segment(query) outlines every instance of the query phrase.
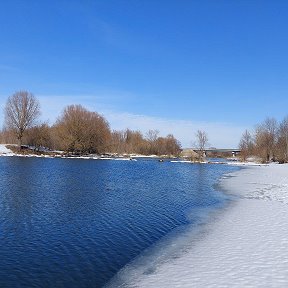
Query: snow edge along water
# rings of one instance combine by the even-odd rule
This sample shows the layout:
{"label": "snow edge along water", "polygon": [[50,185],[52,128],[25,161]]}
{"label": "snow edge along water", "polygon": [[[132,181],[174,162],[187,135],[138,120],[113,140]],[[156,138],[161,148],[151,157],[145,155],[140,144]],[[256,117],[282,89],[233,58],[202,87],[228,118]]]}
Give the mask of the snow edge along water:
{"label": "snow edge along water", "polygon": [[222,179],[220,184],[226,192],[237,197],[233,204],[221,211],[214,220],[201,227],[201,232],[193,236],[197,241],[184,253],[170,261],[164,262],[149,273],[138,273],[134,270],[126,271],[126,283],[121,286],[109,286],[113,287],[249,287],[288,287],[287,273],[288,269],[288,228],[286,224],[288,220],[288,165],[271,165],[266,166],[250,166],[227,175]]}

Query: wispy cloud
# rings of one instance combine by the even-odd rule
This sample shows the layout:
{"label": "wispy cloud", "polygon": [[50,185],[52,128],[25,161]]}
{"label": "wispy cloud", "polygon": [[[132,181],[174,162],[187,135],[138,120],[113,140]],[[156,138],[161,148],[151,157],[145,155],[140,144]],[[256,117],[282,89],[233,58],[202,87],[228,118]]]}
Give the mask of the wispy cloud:
{"label": "wispy cloud", "polygon": [[83,106],[90,110],[94,110],[90,108],[97,101],[95,96],[84,95],[80,96],[79,95],[75,96],[65,96],[47,95],[37,96],[41,104],[41,109],[42,113],[41,117],[43,121],[47,121],[51,124],[53,124],[57,118],[61,113],[66,106],[74,104],[78,104],[85,103]]}
{"label": "wispy cloud", "polygon": [[111,109],[111,103],[116,103],[125,101],[129,101],[129,99],[134,98],[132,94],[128,92],[110,91],[99,90],[94,94],[72,95],[41,95],[37,96],[40,102],[41,106],[42,114],[42,119],[45,121],[49,121],[51,125],[55,120],[61,113],[66,106],[74,104],[81,104],[86,108],[91,111],[101,111]]}
{"label": "wispy cloud", "polygon": [[111,128],[118,130],[129,128],[135,130],[139,130],[144,133],[151,129],[156,129],[160,131],[161,135],[165,136],[171,132],[175,137],[181,141],[183,147],[190,147],[195,140],[195,134],[197,130],[205,130],[208,134],[210,144],[218,148],[235,148],[237,147],[241,136],[243,132],[247,127],[236,126],[229,123],[206,122],[179,120],[174,120],[142,115],[136,115],[128,113],[123,113],[107,112],[107,111],[103,113],[111,125]]}

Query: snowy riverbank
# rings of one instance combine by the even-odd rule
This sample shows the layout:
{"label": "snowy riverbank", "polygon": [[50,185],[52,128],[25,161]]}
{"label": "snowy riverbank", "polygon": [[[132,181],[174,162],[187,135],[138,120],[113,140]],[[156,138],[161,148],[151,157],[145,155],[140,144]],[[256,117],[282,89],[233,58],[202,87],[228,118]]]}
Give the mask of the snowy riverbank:
{"label": "snowy riverbank", "polygon": [[71,156],[65,155],[63,151],[50,151],[48,154],[47,152],[43,154],[39,153],[36,153],[31,150],[26,150],[25,152],[27,153],[16,153],[6,147],[10,145],[16,145],[14,144],[0,144],[0,156],[8,156],[25,157],[46,158],[52,158],[73,159],[98,160],[121,160],[126,161],[130,160],[137,161],[137,159],[141,158],[145,158],[156,159],[160,157],[156,155],[149,155],[129,154],[125,154],[121,155],[111,153],[110,152],[108,156],[106,155],[87,155],[79,156],[75,155]]}
{"label": "snowy riverbank", "polygon": [[11,156],[15,155],[10,149],[6,148],[6,144],[0,144],[0,156]]}
{"label": "snowy riverbank", "polygon": [[235,195],[235,199],[230,206],[214,216],[211,222],[203,227],[193,243],[184,253],[167,261],[156,261],[152,264],[138,265],[126,268],[119,275],[123,282],[125,287],[288,287],[288,175],[288,165],[275,165],[247,167],[224,177],[219,185],[229,194]]}
{"label": "snowy riverbank", "polygon": [[119,160],[126,161],[131,160],[135,161],[137,160],[130,157],[123,157],[125,156],[117,157],[112,157],[98,156],[100,155],[94,156],[70,156],[62,155],[63,151],[57,151],[57,154],[53,154],[53,152],[50,154],[38,154],[32,153],[18,154],[7,148],[7,144],[0,144],[0,156],[8,156],[8,157],[12,156],[30,158],[28,157],[43,158],[54,158],[71,159],[75,159],[96,160]]}

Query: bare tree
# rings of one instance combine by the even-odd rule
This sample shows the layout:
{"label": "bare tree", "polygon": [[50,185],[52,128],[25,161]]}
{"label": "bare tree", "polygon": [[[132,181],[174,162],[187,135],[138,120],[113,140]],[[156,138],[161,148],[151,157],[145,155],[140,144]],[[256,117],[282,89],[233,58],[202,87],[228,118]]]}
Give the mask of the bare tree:
{"label": "bare tree", "polygon": [[170,134],[165,137],[159,137],[157,138],[155,148],[156,146],[156,153],[154,154],[161,156],[177,156],[179,155],[181,150],[180,143],[177,139],[176,140],[172,134]]}
{"label": "bare tree", "polygon": [[277,161],[284,163],[288,162],[288,115],[279,123],[277,122],[275,118],[267,118],[261,123],[256,126],[255,130],[255,134],[251,136],[249,132],[247,131],[243,134],[240,142],[239,147],[241,150],[242,157],[245,159],[246,156],[251,155],[251,150],[254,155],[260,158],[262,162]]}
{"label": "bare tree", "polygon": [[287,162],[288,160],[288,116],[286,116],[282,121],[280,124],[279,128],[278,139],[277,148],[278,160],[282,162]]}
{"label": "bare tree", "polygon": [[159,130],[150,130],[146,133],[146,137],[145,137],[149,144],[149,154],[157,154],[157,149],[156,145],[157,143],[156,142],[159,134]]}
{"label": "bare tree", "polygon": [[155,142],[157,139],[159,134],[159,130],[149,130],[146,134],[146,139],[150,142]]}
{"label": "bare tree", "polygon": [[140,131],[135,131],[128,129],[122,131],[112,131],[112,140],[111,151],[118,153],[134,153],[146,155],[152,154],[161,155],[166,155],[175,156],[179,155],[181,149],[181,145],[179,141],[171,134],[165,137],[159,137],[157,136],[159,132],[156,130],[150,130],[146,135],[145,139]]}
{"label": "bare tree", "polygon": [[261,124],[256,127],[256,132],[255,141],[257,153],[262,159],[262,160],[267,162],[271,160],[275,160],[276,150],[276,146],[278,129],[278,125],[276,119],[272,118],[266,118]]}
{"label": "bare tree", "polygon": [[40,124],[35,126],[29,129],[27,129],[27,132],[24,138],[24,140],[27,144],[35,147],[35,151],[39,151],[40,147],[51,148],[52,148],[52,144],[51,129],[47,123],[42,123]]}
{"label": "bare tree", "polygon": [[243,134],[239,144],[239,148],[241,151],[241,155],[244,161],[248,158],[247,157],[252,155],[254,150],[254,143],[253,138],[248,130],[246,130]]}
{"label": "bare tree", "polygon": [[114,153],[118,153],[122,154],[124,153],[126,149],[125,140],[125,135],[123,131],[119,131],[113,130],[111,133],[111,142],[110,151]]}
{"label": "bare tree", "polygon": [[1,143],[5,144],[9,143],[10,144],[15,144],[17,143],[17,139],[15,134],[11,129],[3,128],[0,134],[1,135],[0,139]]}
{"label": "bare tree", "polygon": [[178,156],[180,154],[181,150],[181,143],[171,134],[170,134],[165,138],[165,150],[166,148],[165,154],[169,155]]}
{"label": "bare tree", "polygon": [[204,131],[198,130],[196,133],[196,143],[198,150],[199,158],[200,162],[203,158],[207,157],[205,155],[205,147],[207,146],[208,142],[208,136],[206,132]]}
{"label": "bare tree", "polygon": [[5,110],[5,123],[7,128],[13,130],[17,137],[20,148],[22,144],[22,139],[25,132],[27,128],[32,127],[36,120],[40,114],[40,105],[38,101],[33,94],[26,91],[20,91],[15,93],[9,97],[6,103]]}
{"label": "bare tree", "polygon": [[111,136],[109,124],[104,117],[95,112],[91,112],[89,111],[81,105],[70,105],[65,108],[62,114],[58,119],[53,128],[58,139],[59,147],[69,152],[78,153],[101,153],[106,151]]}

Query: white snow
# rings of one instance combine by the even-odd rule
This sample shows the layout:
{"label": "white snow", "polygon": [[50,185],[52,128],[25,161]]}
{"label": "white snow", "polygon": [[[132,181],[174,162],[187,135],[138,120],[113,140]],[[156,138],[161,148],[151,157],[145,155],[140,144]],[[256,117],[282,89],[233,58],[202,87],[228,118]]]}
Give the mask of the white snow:
{"label": "white snow", "polygon": [[210,223],[199,228],[198,234],[190,232],[190,244],[176,256],[161,258],[167,248],[160,247],[154,256],[150,256],[151,262],[147,260],[129,265],[120,272],[112,283],[111,287],[212,287],[288,287],[288,165],[271,165],[267,166],[249,166],[228,175],[222,179],[221,185],[227,193],[235,195],[235,201],[220,212],[212,214]]}
{"label": "white snow", "polygon": [[14,154],[10,149],[6,148],[6,145],[8,144],[0,144],[0,156],[10,156],[14,155]]}
{"label": "white snow", "polygon": [[169,162],[173,163],[194,163],[192,161],[188,160],[173,160]]}
{"label": "white snow", "polygon": [[[128,161],[136,161],[138,160],[128,157],[121,157],[117,158],[113,157],[101,157],[97,156],[93,157],[87,156],[78,156],[68,157],[60,155],[53,156],[49,155],[41,154],[40,155],[34,154],[19,154],[13,153],[10,149],[6,148],[7,144],[0,144],[0,156],[16,156],[26,158],[30,157],[43,158],[53,158],[72,159],[76,159],[95,160],[109,160]],[[55,151],[53,152],[63,153],[63,151]]]}
{"label": "white snow", "polygon": [[242,170],[238,172],[227,175],[222,181],[222,186],[227,192],[247,198],[252,198],[260,200],[277,201],[288,205],[288,165],[270,164],[269,166],[251,167]]}

